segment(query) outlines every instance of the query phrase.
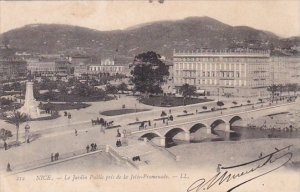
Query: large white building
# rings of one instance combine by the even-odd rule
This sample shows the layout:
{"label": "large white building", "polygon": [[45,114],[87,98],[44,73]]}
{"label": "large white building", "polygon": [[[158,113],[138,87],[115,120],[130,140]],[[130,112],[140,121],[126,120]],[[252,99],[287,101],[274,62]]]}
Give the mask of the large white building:
{"label": "large white building", "polygon": [[35,58],[33,59],[28,59],[27,62],[27,70],[31,72],[33,74],[39,76],[48,76],[50,77],[56,75],[60,76],[64,76],[70,73],[71,64],[70,63],[68,60],[61,58]]}
{"label": "large white building", "polygon": [[271,84],[280,85],[293,84],[295,83],[300,84],[300,57],[288,56],[283,56],[277,57],[273,56],[275,57],[271,57],[270,68],[270,78]]}
{"label": "large white building", "polygon": [[102,62],[97,63],[93,63],[89,64],[88,71],[89,74],[103,74],[109,76],[118,75],[116,74],[128,76],[130,72],[129,66],[132,61],[125,58],[115,58],[113,59],[104,59],[100,61]]}
{"label": "large white building", "polygon": [[216,51],[208,50],[186,51],[173,51],[173,83],[178,92],[180,86],[186,83],[196,87],[199,92],[205,91],[206,95],[216,95],[239,96],[246,97],[259,96],[259,97],[268,95],[266,88],[270,85],[269,75],[270,51],[255,51],[251,50],[237,51]]}

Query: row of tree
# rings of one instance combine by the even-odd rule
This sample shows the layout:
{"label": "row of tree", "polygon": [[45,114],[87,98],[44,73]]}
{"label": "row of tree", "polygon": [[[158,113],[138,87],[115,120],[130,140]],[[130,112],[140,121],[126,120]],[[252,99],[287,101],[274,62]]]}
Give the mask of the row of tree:
{"label": "row of tree", "polygon": [[272,101],[275,100],[276,96],[281,96],[283,92],[288,92],[288,95],[290,95],[290,92],[293,92],[295,96],[296,92],[300,89],[300,86],[298,84],[294,83],[290,83],[285,85],[279,84],[273,84],[268,87],[267,86],[267,91],[270,92],[271,99]]}

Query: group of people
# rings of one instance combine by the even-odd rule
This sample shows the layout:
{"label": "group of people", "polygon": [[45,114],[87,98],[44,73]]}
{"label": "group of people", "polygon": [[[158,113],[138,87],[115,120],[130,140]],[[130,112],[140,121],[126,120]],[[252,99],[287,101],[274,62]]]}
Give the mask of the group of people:
{"label": "group of people", "polygon": [[97,144],[95,143],[91,143],[91,144],[86,146],[86,149],[87,153],[91,151],[96,151],[97,149]]}
{"label": "group of people", "polygon": [[64,116],[68,117],[70,120],[72,116],[70,112],[69,113],[66,111],[64,111]]}
{"label": "group of people", "polygon": [[117,138],[116,145],[117,147],[121,147],[122,145],[122,143],[120,139],[121,138],[121,134],[118,128],[117,130]]}
{"label": "group of people", "polygon": [[59,153],[58,152],[54,154],[52,152],[51,154],[51,162],[58,160],[59,156]]}
{"label": "group of people", "polygon": [[145,121],[141,122],[140,127],[139,125],[139,130],[144,129],[146,129],[148,125],[150,128],[151,124],[151,121],[149,120],[150,121]]}

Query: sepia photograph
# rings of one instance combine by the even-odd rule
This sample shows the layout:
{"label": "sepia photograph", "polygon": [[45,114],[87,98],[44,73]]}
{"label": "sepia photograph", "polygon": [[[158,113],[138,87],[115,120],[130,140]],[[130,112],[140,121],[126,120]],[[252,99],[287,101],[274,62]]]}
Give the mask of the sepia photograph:
{"label": "sepia photograph", "polygon": [[2,0],[0,4],[0,192],[122,192],[199,192],[203,191],[214,192],[300,192],[300,0],[294,0],[81,0],[39,0]]}

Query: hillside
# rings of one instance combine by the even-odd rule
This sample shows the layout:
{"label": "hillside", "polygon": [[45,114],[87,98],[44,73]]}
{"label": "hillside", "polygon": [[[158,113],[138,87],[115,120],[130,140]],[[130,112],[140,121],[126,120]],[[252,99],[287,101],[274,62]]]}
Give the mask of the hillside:
{"label": "hillside", "polygon": [[143,51],[152,50],[167,56],[171,56],[173,49],[187,49],[208,48],[212,49],[239,48],[272,49],[278,47],[289,48],[300,42],[298,37],[282,39],[270,32],[263,31],[244,26],[233,27],[208,17],[191,17],[183,20],[154,22],[136,26],[124,30],[110,31],[101,31],[80,27],[67,25],[47,24],[41,24],[29,25],[9,31],[0,35],[0,40],[9,40],[9,45],[20,50],[41,53],[68,53],[70,54],[79,52],[96,55],[113,55],[117,49],[119,54],[133,56]]}

